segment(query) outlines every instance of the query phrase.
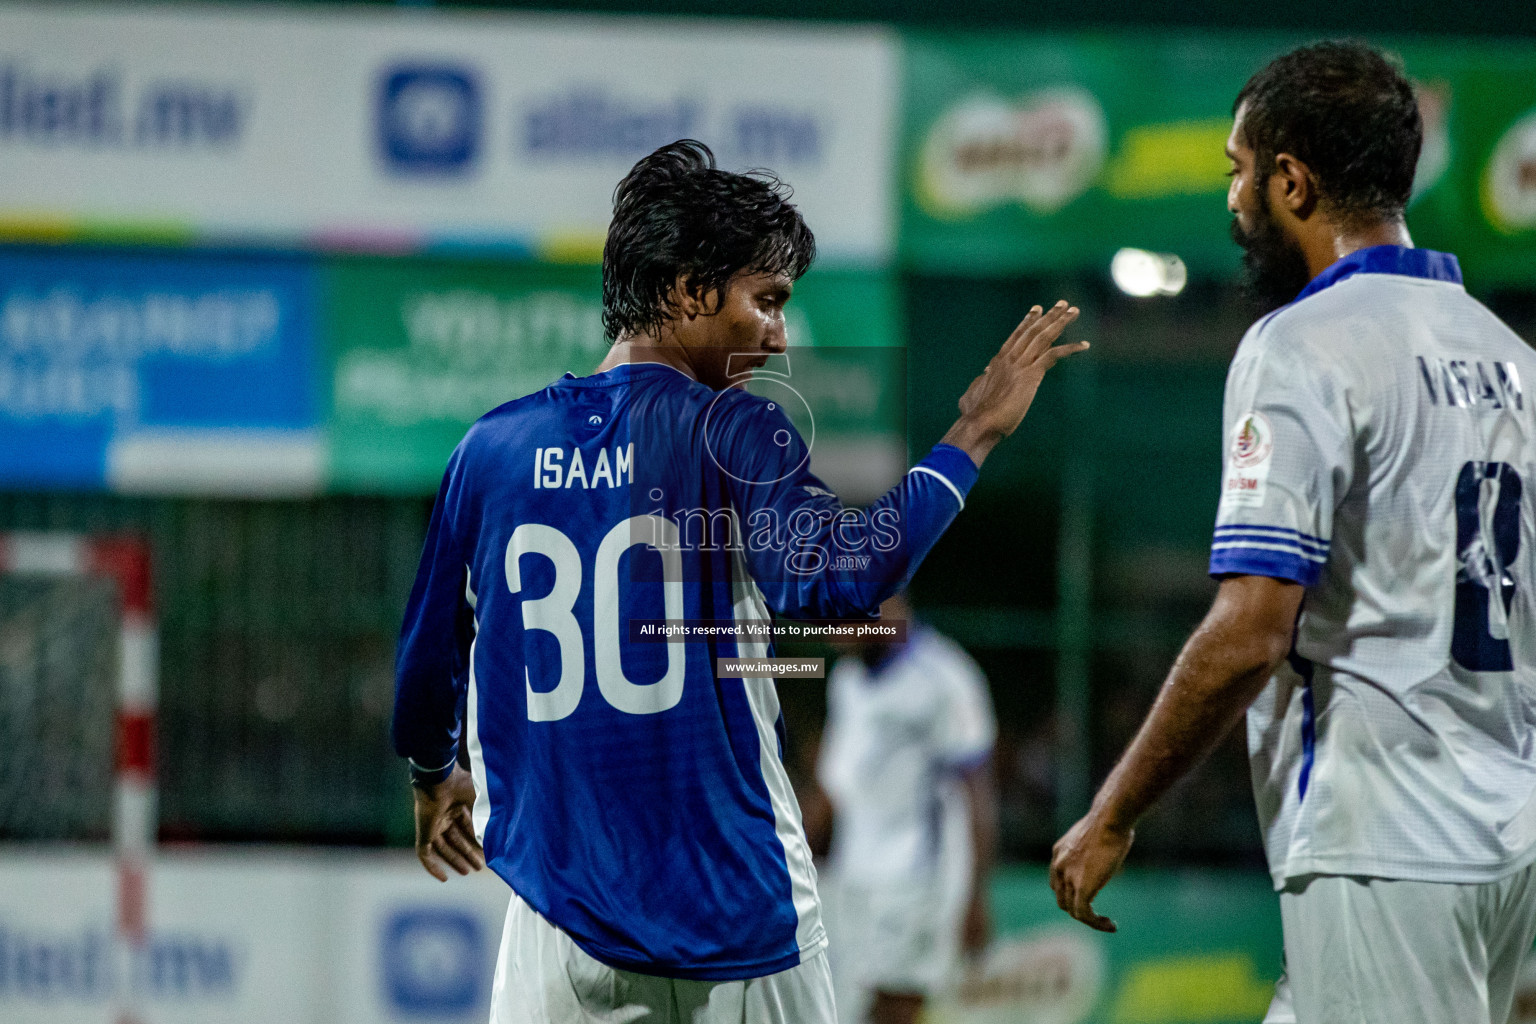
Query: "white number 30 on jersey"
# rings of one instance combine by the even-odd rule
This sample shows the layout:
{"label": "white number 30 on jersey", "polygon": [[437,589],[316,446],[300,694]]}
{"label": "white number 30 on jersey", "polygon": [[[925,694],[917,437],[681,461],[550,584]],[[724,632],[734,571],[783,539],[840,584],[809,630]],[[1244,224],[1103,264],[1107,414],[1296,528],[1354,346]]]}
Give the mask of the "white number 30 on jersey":
{"label": "white number 30 on jersey", "polygon": [[[624,674],[621,658],[622,642],[619,601],[619,567],[622,555],[633,546],[645,546],[658,552],[663,562],[664,618],[683,618],[682,558],[677,524],[660,516],[633,516],[615,525],[600,542],[595,558],[592,636],[596,678],[603,698],[617,710],[636,715],[664,712],[681,700],[685,675],[686,644],[667,643],[667,668],[661,679],[651,684],[634,684]],[[536,692],[525,668],[527,711],[530,721],[557,721],[574,713],[582,697],[586,672],[586,655],[582,627],[574,612],[584,573],[581,557],[574,543],[561,530],[544,524],[526,523],[516,527],[506,549],[505,570],[509,591],[515,595],[522,590],[520,559],[527,554],[548,557],[555,569],[554,584],[546,596],[521,602],[524,630],[542,630],[554,635],[560,650],[560,678],[553,689]]]}

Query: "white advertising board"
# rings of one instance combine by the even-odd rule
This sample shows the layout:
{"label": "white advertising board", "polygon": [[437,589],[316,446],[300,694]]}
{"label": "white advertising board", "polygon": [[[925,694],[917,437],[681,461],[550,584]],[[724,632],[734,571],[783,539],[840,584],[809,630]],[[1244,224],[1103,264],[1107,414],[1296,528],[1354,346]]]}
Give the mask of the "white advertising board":
{"label": "white advertising board", "polygon": [[30,851],[0,848],[0,1020],[10,1024],[113,1024],[121,975],[131,975],[143,1024],[457,1024],[487,1020],[492,974],[510,889],[488,871],[442,884],[428,876],[410,854],[344,854],[240,852],[166,854],[151,874],[147,946],[129,969],[114,961],[112,945],[113,871],[106,854]]}
{"label": "white advertising board", "polygon": [[678,137],[699,137],[730,169],[769,168],[790,183],[827,259],[853,264],[884,263],[893,249],[895,120],[899,44],[885,29],[670,20],[357,9],[332,12],[276,8],[63,6],[50,4],[0,8],[0,237],[63,239],[97,236],[397,250],[463,247],[505,249],[547,259],[594,261],[599,255],[614,186],[639,156]]}

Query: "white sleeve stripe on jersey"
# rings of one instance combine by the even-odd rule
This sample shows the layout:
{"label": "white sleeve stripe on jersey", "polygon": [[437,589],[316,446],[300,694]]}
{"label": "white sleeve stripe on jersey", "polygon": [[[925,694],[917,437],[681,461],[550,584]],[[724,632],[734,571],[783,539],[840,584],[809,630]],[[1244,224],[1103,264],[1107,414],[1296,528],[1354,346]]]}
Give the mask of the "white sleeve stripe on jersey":
{"label": "white sleeve stripe on jersey", "polygon": [[1330,546],[1330,541],[1312,536],[1289,528],[1240,524],[1217,525],[1215,533],[1218,538],[1240,534],[1246,534],[1287,540],[1326,551]]}
{"label": "white sleeve stripe on jersey", "polygon": [[1217,542],[1248,543],[1275,543],[1295,546],[1311,554],[1327,556],[1331,546],[1327,544],[1299,540],[1295,538],[1270,534],[1239,532],[1216,533],[1213,540]]}
{"label": "white sleeve stripe on jersey", "polygon": [[926,466],[917,465],[911,468],[908,473],[924,473],[934,477],[943,483],[955,497],[962,511],[965,506],[965,500],[958,488],[948,479],[940,473]]}
{"label": "white sleeve stripe on jersey", "polygon": [[1218,541],[1212,544],[1212,552],[1227,549],[1244,549],[1273,551],[1296,555],[1308,560],[1321,564],[1327,561],[1327,553],[1316,553],[1293,544],[1261,542],[1257,541],[1239,540],[1235,541]]}

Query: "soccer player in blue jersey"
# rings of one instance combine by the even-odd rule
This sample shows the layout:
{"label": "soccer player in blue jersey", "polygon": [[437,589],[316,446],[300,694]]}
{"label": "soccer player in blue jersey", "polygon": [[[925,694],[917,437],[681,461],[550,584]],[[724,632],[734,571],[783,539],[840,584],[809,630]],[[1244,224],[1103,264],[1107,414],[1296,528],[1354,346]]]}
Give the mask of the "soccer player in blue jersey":
{"label": "soccer player in blue jersey", "polygon": [[1061,907],[1096,929],[1115,930],[1092,902],[1126,857],[1138,818],[1246,714],[1253,789],[1282,918],[1286,964],[1266,1024],[1506,1024],[1519,971],[1536,934],[1536,401],[1525,390],[1536,377],[1536,353],[1464,290],[1455,256],[1413,247],[1404,220],[1422,137],[1413,86],[1389,60],[1360,43],[1323,43],[1293,51],[1258,71],[1239,94],[1227,150],[1233,174],[1228,202],[1255,289],[1281,307],[1252,325],[1233,358],[1226,389],[1227,458],[1209,568],[1221,582],[1214,605],[1177,660],[1144,724],[1082,819],[1055,845],[1051,881]]}
{"label": "soccer player in blue jersey", "polygon": [[[870,510],[846,510],[808,469],[809,450],[780,407],[737,386],[786,345],[783,308],[814,255],[814,237],[776,180],[721,171],[703,144],[681,140],[642,159],[618,186],[603,260],[604,320],[614,347],[591,377],[569,376],[483,416],[450,456],[399,642],[393,735],[397,752],[411,760],[420,860],[438,878],[488,865],[514,889],[492,994],[493,1022],[718,1021],[821,1024],[835,1020],[811,856],[781,758],[782,724],[772,678],[716,678],[716,657],[766,656],[767,643],[729,638],[650,644],[631,632],[631,620],[767,621],[772,617],[867,618],[907,580],[959,510],[989,450],[1020,423],[1047,368],[1087,343],[1052,345],[1077,312],[1065,304],[1032,309],[960,400],[961,416],[943,440]],[[863,572],[841,571],[831,555],[852,550],[869,557]],[[461,742],[471,769],[457,765]]]}

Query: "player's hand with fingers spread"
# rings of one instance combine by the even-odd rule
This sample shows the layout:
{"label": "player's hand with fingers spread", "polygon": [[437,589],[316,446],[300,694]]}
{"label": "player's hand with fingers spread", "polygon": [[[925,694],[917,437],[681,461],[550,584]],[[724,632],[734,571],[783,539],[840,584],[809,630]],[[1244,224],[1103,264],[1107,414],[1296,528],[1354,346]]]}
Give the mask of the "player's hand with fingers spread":
{"label": "player's hand with fingers spread", "polygon": [[415,819],[416,853],[424,868],[440,881],[447,881],[448,875],[444,865],[463,876],[485,867],[484,853],[474,834],[472,811],[476,796],[471,774],[456,765],[451,775],[436,785],[413,785]]}
{"label": "player's hand with fingers spread", "polygon": [[1080,820],[1054,845],[1050,873],[1050,882],[1060,908],[1078,920],[1100,931],[1113,932],[1118,928],[1112,920],[1095,912],[1091,902],[1121,867],[1134,839],[1134,829],[1116,828],[1093,811]]}
{"label": "player's hand with fingers spread", "polygon": [[1013,432],[1026,414],[1046,372],[1063,358],[1089,348],[1087,341],[1055,345],[1057,338],[1078,316],[1079,310],[1062,300],[1048,310],[1034,306],[988,364],[983,374],[974,380],[960,400],[961,417],[942,440],[966,451],[979,467],[996,443]]}

